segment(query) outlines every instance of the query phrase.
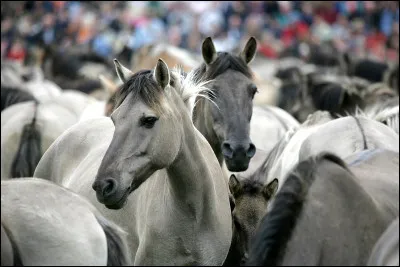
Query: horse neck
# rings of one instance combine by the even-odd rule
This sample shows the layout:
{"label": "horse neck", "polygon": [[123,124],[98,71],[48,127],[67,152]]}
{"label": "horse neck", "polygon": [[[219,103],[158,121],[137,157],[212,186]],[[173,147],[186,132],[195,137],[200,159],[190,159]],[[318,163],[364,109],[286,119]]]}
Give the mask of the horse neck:
{"label": "horse neck", "polygon": [[[182,112],[182,117],[184,132],[182,137],[180,150],[177,156],[171,165],[167,169],[167,171],[173,195],[180,201],[184,200],[192,208],[199,205],[205,208],[207,200],[203,200],[204,192],[212,192],[213,180],[216,180],[215,173],[212,172],[212,168],[219,167],[217,163],[212,164],[212,158],[210,161],[210,154],[212,157],[212,152],[207,153],[207,149],[209,149],[208,143],[194,126],[190,118],[189,114]],[[202,211],[192,210],[196,214]]]}
{"label": "horse neck", "polygon": [[201,98],[197,98],[196,101],[197,103],[194,110],[193,122],[198,131],[204,136],[210,145],[213,150],[216,157],[221,167],[223,163],[223,157],[221,149],[221,144],[213,128],[212,123],[210,105],[209,101]]}

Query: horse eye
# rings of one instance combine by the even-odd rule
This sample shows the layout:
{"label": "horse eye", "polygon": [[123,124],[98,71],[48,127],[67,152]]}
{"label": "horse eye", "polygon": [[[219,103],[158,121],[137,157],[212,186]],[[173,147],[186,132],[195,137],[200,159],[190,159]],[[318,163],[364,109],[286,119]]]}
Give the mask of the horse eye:
{"label": "horse eye", "polygon": [[153,116],[148,116],[150,117],[145,117],[141,119],[141,125],[147,128],[152,128],[157,120],[158,120],[158,118]]}

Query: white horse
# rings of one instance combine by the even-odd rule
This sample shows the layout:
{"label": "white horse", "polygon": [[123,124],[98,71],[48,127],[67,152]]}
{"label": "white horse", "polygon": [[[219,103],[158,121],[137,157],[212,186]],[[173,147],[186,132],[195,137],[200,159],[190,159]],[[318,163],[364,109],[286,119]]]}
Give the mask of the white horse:
{"label": "white horse", "polygon": [[32,176],[36,166],[41,156],[56,139],[62,133],[69,127],[77,122],[76,116],[69,110],[53,102],[38,104],[32,101],[12,105],[1,112],[1,180],[13,177],[24,176]]}
{"label": "white horse", "polygon": [[53,82],[49,80],[45,79],[42,70],[38,67],[34,67],[33,71],[34,73],[33,78],[22,85],[21,89],[31,93],[41,103],[49,101],[58,96],[62,93],[62,89],[58,85]]}
{"label": "white horse", "polygon": [[[153,71],[143,71],[133,74],[116,61],[117,72],[124,83],[120,93],[122,97],[111,117],[88,120],[75,125],[63,134],[47,151],[37,166],[34,176],[52,180],[85,196],[108,218],[120,225],[129,233],[130,248],[134,265],[221,265],[227,256],[232,236],[231,222],[227,182],[211,147],[191,122],[192,98],[205,89],[199,84],[193,84],[193,74],[188,74],[186,78],[175,72],[170,73],[165,63],[160,60]],[[114,149],[119,151],[116,155]]]}
{"label": "white horse", "polygon": [[2,242],[1,251],[1,265],[36,266],[85,266],[120,266],[130,265],[130,259],[127,247],[126,233],[116,225],[106,219],[86,199],[71,191],[46,180],[28,177],[6,181],[1,181],[1,237]]}
{"label": "white horse", "polygon": [[[387,149],[398,152],[399,140],[397,134],[385,125],[376,121],[363,116],[349,116],[336,119],[333,119],[328,112],[318,111],[308,117],[308,118],[297,130],[289,131],[286,134],[277,145],[276,149],[281,150],[274,152],[274,158],[264,163],[268,168],[267,173],[268,181],[272,181],[274,178],[283,179],[287,176],[288,172],[301,160],[321,152],[325,151],[333,153],[343,158],[366,149],[377,148]],[[280,185],[284,182],[279,180]]]}

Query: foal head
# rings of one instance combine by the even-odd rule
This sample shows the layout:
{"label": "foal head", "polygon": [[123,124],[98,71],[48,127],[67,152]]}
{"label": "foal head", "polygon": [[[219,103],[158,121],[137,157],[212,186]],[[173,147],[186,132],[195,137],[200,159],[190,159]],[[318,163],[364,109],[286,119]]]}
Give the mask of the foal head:
{"label": "foal head", "polygon": [[248,257],[249,242],[253,237],[260,221],[265,216],[270,199],[273,197],[278,187],[278,181],[276,178],[266,185],[265,185],[256,179],[250,179],[238,180],[235,175],[232,174],[229,181],[229,188],[235,201],[231,206],[234,225],[233,232],[234,240],[233,245],[238,257],[239,255],[243,263]]}

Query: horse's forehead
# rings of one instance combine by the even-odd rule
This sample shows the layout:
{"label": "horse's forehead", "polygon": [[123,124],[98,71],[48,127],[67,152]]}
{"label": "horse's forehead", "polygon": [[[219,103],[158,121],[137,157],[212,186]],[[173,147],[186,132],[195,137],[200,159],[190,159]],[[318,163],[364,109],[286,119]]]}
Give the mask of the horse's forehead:
{"label": "horse's forehead", "polygon": [[249,93],[248,92],[247,88],[252,84],[252,80],[247,77],[241,73],[236,71],[233,71],[229,70],[229,71],[217,76],[213,83],[213,87],[217,90],[219,94],[224,94],[236,96],[237,96]]}
{"label": "horse's forehead", "polygon": [[146,106],[142,99],[139,97],[135,97],[134,98],[132,94],[129,94],[122,102],[114,111],[112,115],[113,118],[120,118],[124,117],[128,114],[133,115],[134,112],[150,110],[150,108]]}
{"label": "horse's forehead", "polygon": [[217,76],[215,80],[218,81],[224,82],[230,84],[234,84],[241,83],[238,85],[245,84],[249,84],[253,82],[251,79],[244,74],[239,71],[231,70],[233,69],[228,69],[223,73]]}
{"label": "horse's forehead", "polygon": [[242,218],[246,217],[255,218],[259,217],[260,213],[264,213],[263,212],[267,203],[260,190],[260,192],[251,194],[249,193],[245,193],[239,197],[236,201],[236,206],[237,208],[235,212],[238,217],[242,217]]}

